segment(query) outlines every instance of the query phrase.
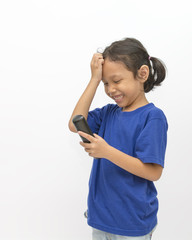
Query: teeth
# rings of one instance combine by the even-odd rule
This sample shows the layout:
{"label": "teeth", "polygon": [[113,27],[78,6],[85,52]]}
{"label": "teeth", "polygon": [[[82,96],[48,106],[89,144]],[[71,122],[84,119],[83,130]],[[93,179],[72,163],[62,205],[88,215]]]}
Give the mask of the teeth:
{"label": "teeth", "polygon": [[117,100],[123,97],[122,96],[121,94],[120,96],[117,96],[113,98],[116,100]]}

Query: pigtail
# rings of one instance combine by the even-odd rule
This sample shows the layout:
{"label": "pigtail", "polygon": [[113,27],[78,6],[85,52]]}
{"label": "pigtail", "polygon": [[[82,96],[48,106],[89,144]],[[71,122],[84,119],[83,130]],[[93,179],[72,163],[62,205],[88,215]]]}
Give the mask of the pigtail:
{"label": "pigtail", "polygon": [[150,73],[148,78],[144,85],[144,90],[146,93],[150,91],[156,86],[160,86],[164,79],[165,79],[166,73],[166,68],[164,64],[160,59],[153,57],[149,57],[150,67]]}

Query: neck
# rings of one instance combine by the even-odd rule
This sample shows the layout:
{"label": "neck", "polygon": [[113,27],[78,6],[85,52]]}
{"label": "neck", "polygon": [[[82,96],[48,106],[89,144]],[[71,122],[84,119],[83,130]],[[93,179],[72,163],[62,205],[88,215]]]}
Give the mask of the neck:
{"label": "neck", "polygon": [[136,110],[136,109],[144,106],[150,103],[148,101],[146,98],[145,93],[142,97],[137,99],[128,106],[122,108],[124,109],[121,111],[132,111]]}

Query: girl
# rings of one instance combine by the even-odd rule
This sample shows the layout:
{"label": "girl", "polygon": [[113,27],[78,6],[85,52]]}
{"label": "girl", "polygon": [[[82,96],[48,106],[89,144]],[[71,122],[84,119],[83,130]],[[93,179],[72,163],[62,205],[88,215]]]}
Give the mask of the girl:
{"label": "girl", "polygon": [[[152,232],[157,224],[157,217],[158,205],[157,192],[153,182],[158,180],[161,176],[164,165],[164,159],[166,147],[168,126],[164,113],[152,103],[148,102],[145,93],[151,91],[155,86],[159,86],[165,77],[165,68],[161,61],[154,57],[150,57],[146,50],[138,40],[129,38],[120,41],[116,41],[106,48],[102,54],[98,53],[94,54],[91,63],[91,69],[92,75],[87,87],[78,102],[73,112],[69,124],[70,131],[76,132],[71,120],[75,115],[80,114],[86,118],[90,127],[94,133],[94,137],[79,131],[80,135],[88,139],[90,143],[80,143],[87,153],[94,158],[89,184],[88,209],[88,223],[93,229],[93,240],[103,240],[107,239],[116,240],[124,239],[129,240],[133,239],[138,240],[151,239]],[[98,86],[102,80],[106,94],[116,102],[116,104],[108,104],[102,108],[89,111],[90,106]]]}

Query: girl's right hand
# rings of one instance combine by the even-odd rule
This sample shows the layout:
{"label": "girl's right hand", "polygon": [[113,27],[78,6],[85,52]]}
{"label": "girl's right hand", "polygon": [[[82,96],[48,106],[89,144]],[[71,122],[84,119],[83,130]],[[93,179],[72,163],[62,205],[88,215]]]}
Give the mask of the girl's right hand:
{"label": "girl's right hand", "polygon": [[102,66],[104,62],[104,60],[102,54],[98,53],[95,53],[92,58],[91,62],[91,66],[92,80],[97,81],[99,84],[102,78]]}

